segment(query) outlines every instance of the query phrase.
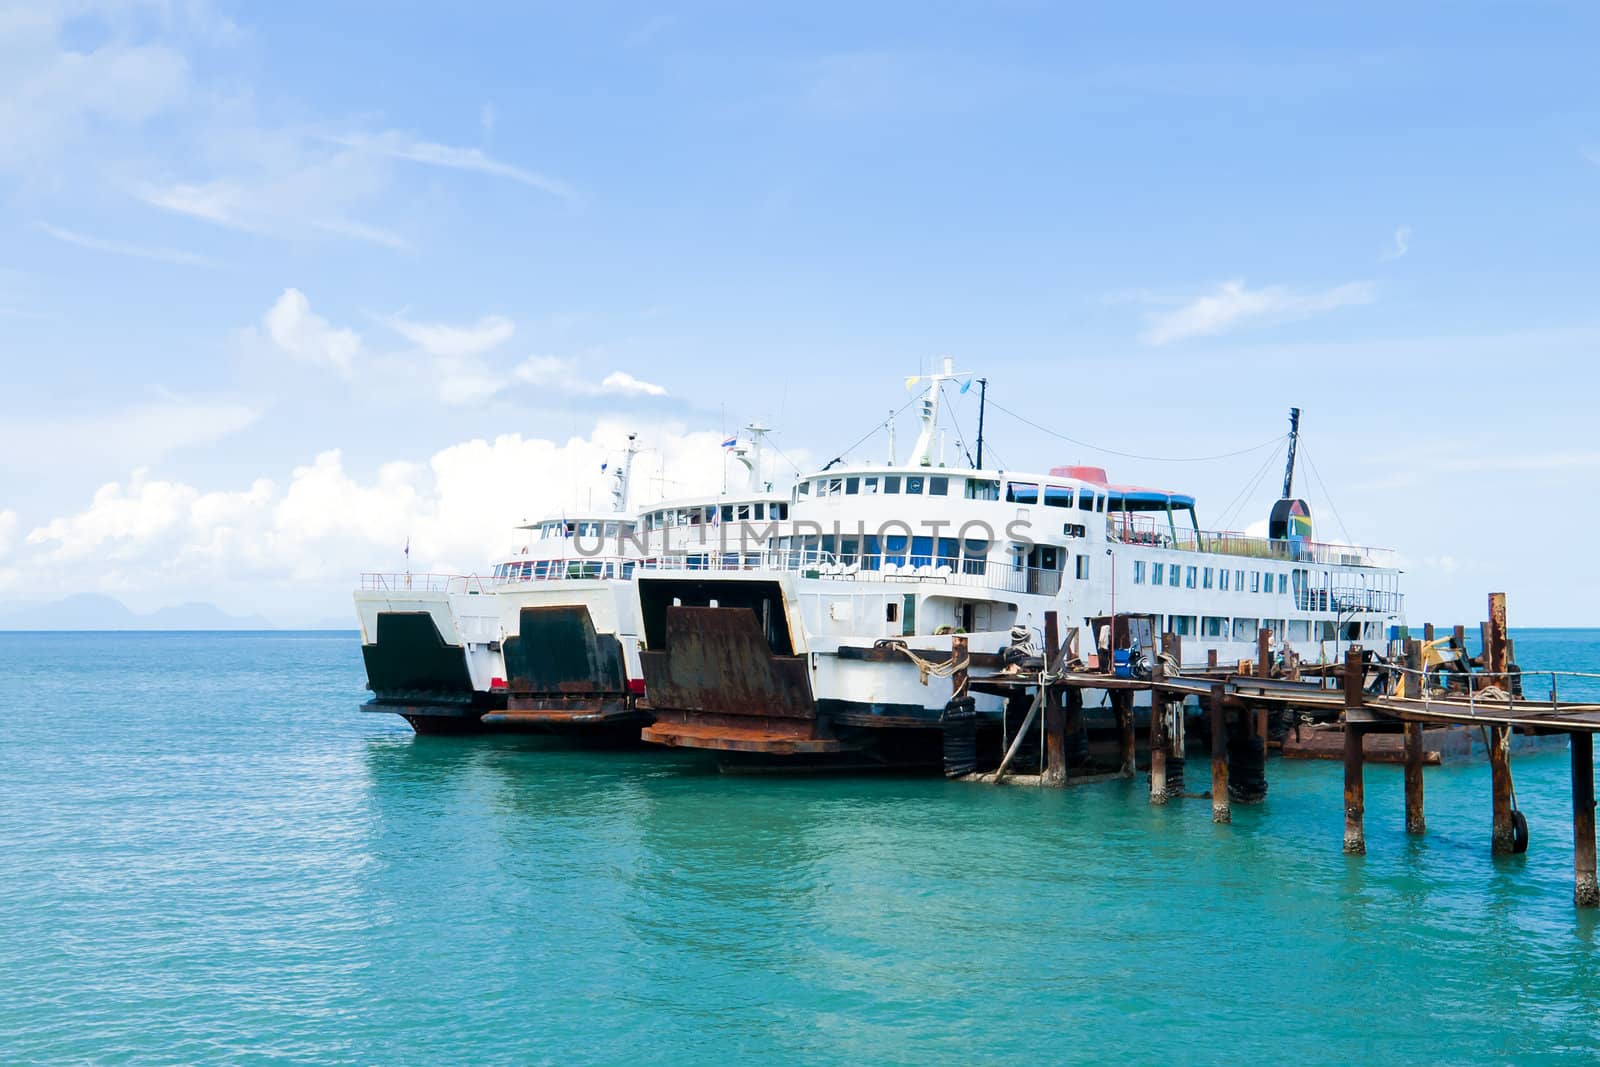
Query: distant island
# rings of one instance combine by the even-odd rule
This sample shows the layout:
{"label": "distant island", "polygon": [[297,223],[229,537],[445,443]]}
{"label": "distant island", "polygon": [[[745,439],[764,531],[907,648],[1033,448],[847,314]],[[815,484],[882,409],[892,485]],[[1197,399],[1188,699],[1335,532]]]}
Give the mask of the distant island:
{"label": "distant island", "polygon": [[125,630],[144,630],[151,631],[324,629],[333,630],[354,630],[353,621],[326,619],[300,626],[281,626],[260,615],[232,615],[211,603],[195,602],[166,606],[150,612],[136,612],[112,596],[99,594],[77,594],[53,601],[0,607],[0,631]]}

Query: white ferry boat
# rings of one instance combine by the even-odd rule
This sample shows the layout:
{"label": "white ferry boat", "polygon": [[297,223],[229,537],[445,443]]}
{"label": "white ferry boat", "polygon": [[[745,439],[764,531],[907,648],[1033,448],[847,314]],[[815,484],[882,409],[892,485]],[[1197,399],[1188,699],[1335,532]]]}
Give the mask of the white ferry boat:
{"label": "white ferry boat", "polygon": [[789,494],[775,493],[759,480],[763,426],[752,425],[749,443],[730,438],[727,454],[745,467],[750,485],[746,491],[657,503],[639,513],[629,512],[631,466],[637,450],[632,435],[613,487],[614,511],[605,514],[552,516],[523,528],[533,536],[519,556],[494,568],[494,597],[499,604],[507,691],[505,707],[484,714],[485,725],[639,742],[639,728],[651,720],[639,658],[638,600],[632,584],[637,570],[664,564],[692,571],[707,569],[718,544],[715,531],[741,523],[787,517]]}
{"label": "white ferry boat", "polygon": [[[1274,645],[1313,661],[1335,659],[1342,642],[1377,643],[1404,622],[1398,572],[1383,551],[1313,541],[1309,508],[1300,499],[1279,500],[1266,537],[1203,530],[1188,494],[1114,484],[1099,467],[1069,466],[1019,471],[941,466],[936,457],[942,384],[956,379],[947,360],[943,373],[930,376],[922,405],[922,432],[908,461],[831,466],[796,483],[789,519],[744,535],[758,544],[708,557],[698,574],[664,560],[636,573],[643,675],[656,720],[643,736],[661,744],[772,756],[878,751],[898,760],[931,760],[954,692],[949,673],[953,636],[964,635],[974,663],[997,665],[1019,644],[1041,645],[1046,611],[1088,637],[1085,656],[1149,653],[1159,633],[1181,634],[1186,663],[1253,656],[1259,629],[1271,630]],[[979,716],[998,717],[1002,698],[973,694]]]}

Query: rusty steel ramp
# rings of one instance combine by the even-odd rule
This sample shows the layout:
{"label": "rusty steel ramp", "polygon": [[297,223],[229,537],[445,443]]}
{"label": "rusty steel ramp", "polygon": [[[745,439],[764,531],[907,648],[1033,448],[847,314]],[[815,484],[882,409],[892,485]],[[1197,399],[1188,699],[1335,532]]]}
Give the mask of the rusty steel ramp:
{"label": "rusty steel ramp", "polygon": [[656,719],[641,732],[643,740],[667,746],[777,756],[836,753],[849,748],[819,718],[811,689],[807,658],[772,649],[754,611],[744,607],[674,606],[666,608],[664,647],[640,652],[645,685]]}
{"label": "rusty steel ramp", "polygon": [[522,607],[517,634],[506,637],[502,647],[507,673],[506,708],[483,716],[486,725],[555,733],[632,730],[650,718],[630,685],[620,642],[615,635],[598,633],[586,605],[548,605]]}

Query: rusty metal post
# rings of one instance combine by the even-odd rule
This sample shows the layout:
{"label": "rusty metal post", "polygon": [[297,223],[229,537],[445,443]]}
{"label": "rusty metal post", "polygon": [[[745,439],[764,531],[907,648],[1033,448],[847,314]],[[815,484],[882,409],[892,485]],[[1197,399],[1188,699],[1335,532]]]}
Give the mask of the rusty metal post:
{"label": "rusty metal post", "polygon": [[1574,901],[1577,907],[1600,907],[1600,885],[1597,881],[1594,772],[1593,765],[1593,733],[1575,731],[1570,737],[1575,849],[1575,884]]}
{"label": "rusty metal post", "polygon": [[1120,775],[1131,778],[1136,774],[1136,743],[1131,691],[1113,690],[1112,701],[1118,729]]}
{"label": "rusty metal post", "polygon": [[1257,657],[1255,667],[1255,676],[1262,678],[1270,677],[1271,637],[1271,630],[1267,628],[1259,628],[1257,638]]}
{"label": "rusty metal post", "polygon": [[1430,643],[1435,640],[1435,629],[1433,623],[1428,623],[1424,625],[1424,641]]}
{"label": "rusty metal post", "polygon": [[[1062,689],[1059,683],[1052,683],[1046,692],[1044,710],[1045,767],[1042,780],[1044,785],[1059,786],[1066,784],[1067,764],[1065,746],[1066,710],[1064,705]],[[1046,611],[1045,616],[1045,665],[1047,673],[1052,674],[1059,669],[1062,660],[1056,611]]]}
{"label": "rusty metal post", "polygon": [[1346,652],[1343,675],[1343,688],[1345,715],[1344,752],[1344,785],[1345,819],[1343,851],[1348,855],[1364,855],[1366,851],[1364,832],[1364,758],[1362,725],[1352,720],[1357,719],[1362,707],[1362,670],[1360,649],[1352,648]]}
{"label": "rusty metal post", "polygon": [[1231,807],[1228,785],[1227,742],[1225,696],[1226,686],[1219,682],[1212,685],[1209,701],[1209,712],[1211,728],[1211,780],[1213,823],[1231,823]]}
{"label": "rusty metal post", "polygon": [[1219,664],[1219,653],[1215,648],[1208,650],[1207,657],[1207,667],[1214,670]]}
{"label": "rusty metal post", "polygon": [[952,637],[952,646],[951,655],[953,660],[961,665],[951,674],[953,691],[951,699],[960,700],[968,697],[969,681],[969,671],[968,640],[965,635],[957,634]]}
{"label": "rusty metal post", "polygon": [[[1410,834],[1425,834],[1423,762],[1424,725],[1419,722],[1405,722],[1404,727],[1404,786],[1406,831]],[[1404,677],[1407,695],[1412,696],[1415,689],[1420,696],[1421,647],[1416,640],[1408,640],[1406,644],[1405,662],[1408,670]]]}

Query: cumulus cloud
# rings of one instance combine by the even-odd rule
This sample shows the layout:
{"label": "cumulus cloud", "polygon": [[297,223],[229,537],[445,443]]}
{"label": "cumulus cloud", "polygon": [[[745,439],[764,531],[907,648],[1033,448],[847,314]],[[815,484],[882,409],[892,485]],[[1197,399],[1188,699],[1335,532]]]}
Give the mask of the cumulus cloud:
{"label": "cumulus cloud", "polygon": [[[560,442],[512,434],[463,442],[438,451],[424,462],[392,461],[365,475],[350,469],[340,451],[322,452],[281,479],[259,478],[240,488],[209,490],[136,470],[127,480],[102,485],[83,509],[38,524],[26,535],[16,570],[65,591],[152,592],[166,598],[214,599],[231,588],[229,607],[236,612],[270,609],[272,590],[292,589],[296,599],[338,605],[361,571],[404,567],[401,548],[410,541],[410,564],[420,570],[482,572],[521,537],[514,525],[565,509],[604,505],[609,484],[601,466],[618,460],[629,430],[640,430],[643,447],[634,464],[634,502],[717,491],[728,457],[717,432],[688,430],[680,425],[640,427],[607,420],[587,435]],[[15,538],[16,520],[0,512],[0,546]]]}
{"label": "cumulus cloud", "polygon": [[1250,290],[1242,280],[1231,280],[1221,284],[1212,292],[1179,307],[1151,314],[1143,338],[1148,344],[1159,345],[1192,338],[1218,335],[1248,324],[1301,319],[1345,307],[1370,303],[1375,297],[1375,285],[1365,281],[1348,283],[1323,290],[1299,290],[1279,285]]}
{"label": "cumulus cloud", "polygon": [[273,344],[288,355],[307,363],[332,367],[347,376],[352,373],[354,361],[362,350],[361,337],[349,328],[335,328],[326,319],[312,311],[308,298],[297,288],[288,288],[263,317],[263,325]]}
{"label": "cumulus cloud", "polygon": [[613,372],[601,380],[599,388],[603,392],[612,392],[626,395],[645,396],[664,396],[667,392],[665,388],[657,384],[639,379],[628,373],[620,370]]}

